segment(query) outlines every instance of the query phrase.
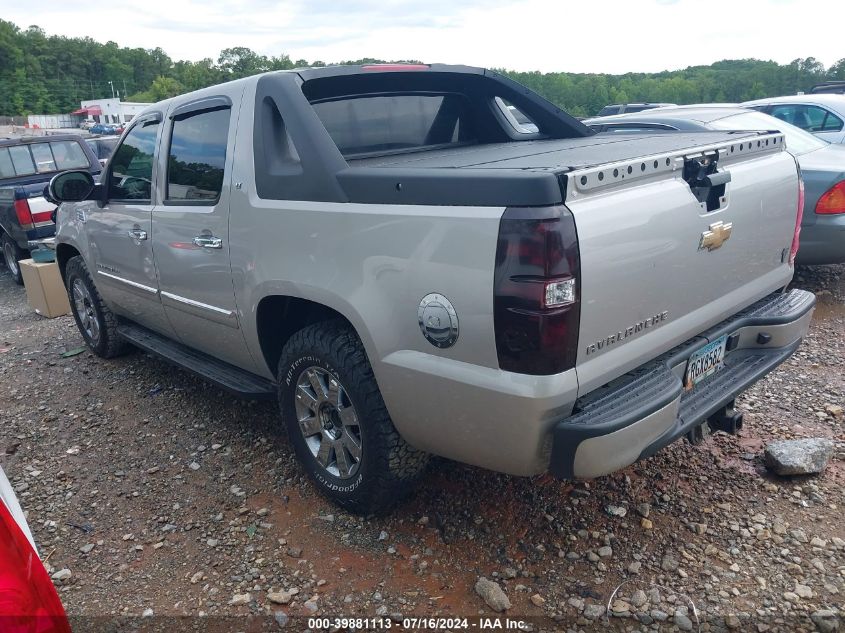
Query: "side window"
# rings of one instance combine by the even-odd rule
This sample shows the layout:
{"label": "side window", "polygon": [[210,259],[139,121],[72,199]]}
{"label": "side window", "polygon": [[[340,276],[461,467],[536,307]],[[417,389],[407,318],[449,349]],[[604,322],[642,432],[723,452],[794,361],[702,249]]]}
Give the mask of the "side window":
{"label": "side window", "polygon": [[808,130],[813,132],[818,131],[823,127],[827,111],[819,107],[811,106],[805,106],[804,108],[806,116],[806,121],[809,125]]}
{"label": "side window", "polygon": [[8,148],[0,148],[0,178],[10,178],[15,176],[16,174],[9,152]]}
{"label": "side window", "polygon": [[843,121],[831,112],[827,111],[826,112],[825,118],[821,127],[818,131],[827,132],[832,132],[841,131],[843,128]]}
{"label": "side window", "polygon": [[787,122],[793,124],[796,119],[797,106],[792,105],[773,105],[768,113],[779,119]]}
{"label": "side window", "polygon": [[530,118],[515,106],[508,101],[500,97],[495,98],[496,103],[503,113],[505,117],[518,132],[523,133],[537,133],[540,129]]}
{"label": "side window", "polygon": [[108,200],[130,200],[135,202],[151,200],[151,185],[156,138],[159,126],[159,121],[148,121],[136,125],[126,136],[115,152],[110,165],[110,172],[108,178]]}
{"label": "side window", "polygon": [[173,122],[167,169],[167,185],[166,200],[171,202],[198,201],[213,205],[219,199],[223,184],[230,115],[230,108],[223,108],[189,113],[184,116],[175,118]]}
{"label": "side window", "polygon": [[772,107],[770,114],[778,118],[807,131],[814,132],[820,131],[824,126],[825,118],[828,113],[822,108],[815,106],[792,104],[785,104],[781,105],[776,105]]}
{"label": "side window", "polygon": [[49,143],[52,151],[56,166],[60,170],[85,168],[89,167],[89,160],[81,146],[78,142],[72,141],[58,141]]}
{"label": "side window", "polygon": [[20,145],[18,146],[12,146],[8,148],[9,153],[16,175],[28,175],[36,173],[36,171],[32,156],[27,146]]}
{"label": "side window", "polygon": [[38,173],[52,172],[56,171],[56,164],[48,143],[34,143],[30,147],[36,166]]}

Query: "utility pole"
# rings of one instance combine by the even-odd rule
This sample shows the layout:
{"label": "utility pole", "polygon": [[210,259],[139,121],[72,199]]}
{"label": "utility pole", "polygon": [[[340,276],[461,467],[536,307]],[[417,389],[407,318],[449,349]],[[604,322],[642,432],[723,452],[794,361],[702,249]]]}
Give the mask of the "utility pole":
{"label": "utility pole", "polygon": [[114,86],[112,81],[108,81],[109,85],[110,85],[112,94],[112,98],[115,98],[115,93]]}

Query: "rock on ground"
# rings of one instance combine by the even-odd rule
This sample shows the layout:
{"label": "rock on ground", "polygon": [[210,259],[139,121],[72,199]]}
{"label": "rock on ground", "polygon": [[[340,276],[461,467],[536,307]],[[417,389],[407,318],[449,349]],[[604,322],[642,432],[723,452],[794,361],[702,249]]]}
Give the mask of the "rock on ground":
{"label": "rock on ground", "polygon": [[811,619],[821,633],[832,633],[835,631],[839,630],[839,620],[834,612],[829,610],[817,610],[810,615]]}
{"label": "rock on ground", "polygon": [[507,596],[498,584],[484,577],[480,577],[475,586],[476,593],[483,598],[487,605],[495,611],[500,612],[511,608],[511,603]]}
{"label": "rock on ground", "polygon": [[767,468],[782,476],[822,473],[834,451],[834,445],[832,441],[824,438],[808,438],[806,439],[775,441],[766,446],[764,458]]}

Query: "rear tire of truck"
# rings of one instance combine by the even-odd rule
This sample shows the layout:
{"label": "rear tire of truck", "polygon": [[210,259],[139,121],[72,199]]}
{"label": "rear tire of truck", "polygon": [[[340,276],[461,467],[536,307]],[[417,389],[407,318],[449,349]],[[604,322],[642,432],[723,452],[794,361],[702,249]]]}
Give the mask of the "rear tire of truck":
{"label": "rear tire of truck", "polygon": [[361,341],[348,325],[339,320],[310,325],[294,334],[284,346],[278,368],[280,409],[292,444],[300,462],[320,492],[336,504],[351,512],[365,516],[384,513],[412,492],[428,463],[428,455],[411,447],[399,435],[389,416]]}
{"label": "rear tire of truck", "polygon": [[24,250],[20,249],[8,234],[3,233],[1,241],[2,243],[2,248],[4,263],[11,274],[14,281],[19,285],[23,285],[23,280],[19,264],[19,261],[27,258],[27,254]]}
{"label": "rear tire of truck", "polygon": [[86,343],[93,353],[102,358],[112,358],[122,354],[128,349],[128,344],[117,332],[118,322],[116,317],[106,305],[100,295],[81,256],[75,256],[68,261],[65,271],[65,281],[72,313],[78,328]]}

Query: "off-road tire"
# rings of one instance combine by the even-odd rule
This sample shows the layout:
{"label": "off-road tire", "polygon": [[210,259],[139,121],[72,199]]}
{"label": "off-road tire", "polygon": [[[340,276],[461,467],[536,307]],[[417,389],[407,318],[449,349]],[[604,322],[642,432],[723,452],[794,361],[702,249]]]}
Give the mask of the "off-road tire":
{"label": "off-road tire", "polygon": [[[284,346],[278,366],[278,395],[283,420],[298,459],[321,494],[348,511],[365,516],[384,513],[410,494],[423,473],[429,458],[428,454],[414,449],[403,440],[392,423],[361,341],[349,325],[339,320],[311,325],[294,334]],[[299,426],[295,402],[298,378],[310,366],[330,372],[341,383],[355,409],[361,436],[361,455],[356,475],[347,479],[336,477],[322,466],[311,451]]]}
{"label": "off-road tire", "polygon": [[[19,263],[23,259],[27,259],[27,253],[18,247],[14,240],[7,233],[2,233],[2,237],[0,237],[0,251],[2,255],[3,262],[11,274],[14,281],[19,285],[23,285],[23,279]],[[9,262],[10,252],[14,262],[13,266],[10,266]]]}
{"label": "off-road tire", "polygon": [[[76,256],[68,260],[65,271],[65,282],[72,313],[81,335],[92,352],[101,358],[113,358],[126,352],[130,345],[117,333],[118,323],[117,318],[107,306],[102,299],[81,256]],[[80,281],[87,289],[91,299],[91,304],[99,325],[99,333],[98,340],[93,340],[86,332],[74,303],[73,287],[76,280]]]}

